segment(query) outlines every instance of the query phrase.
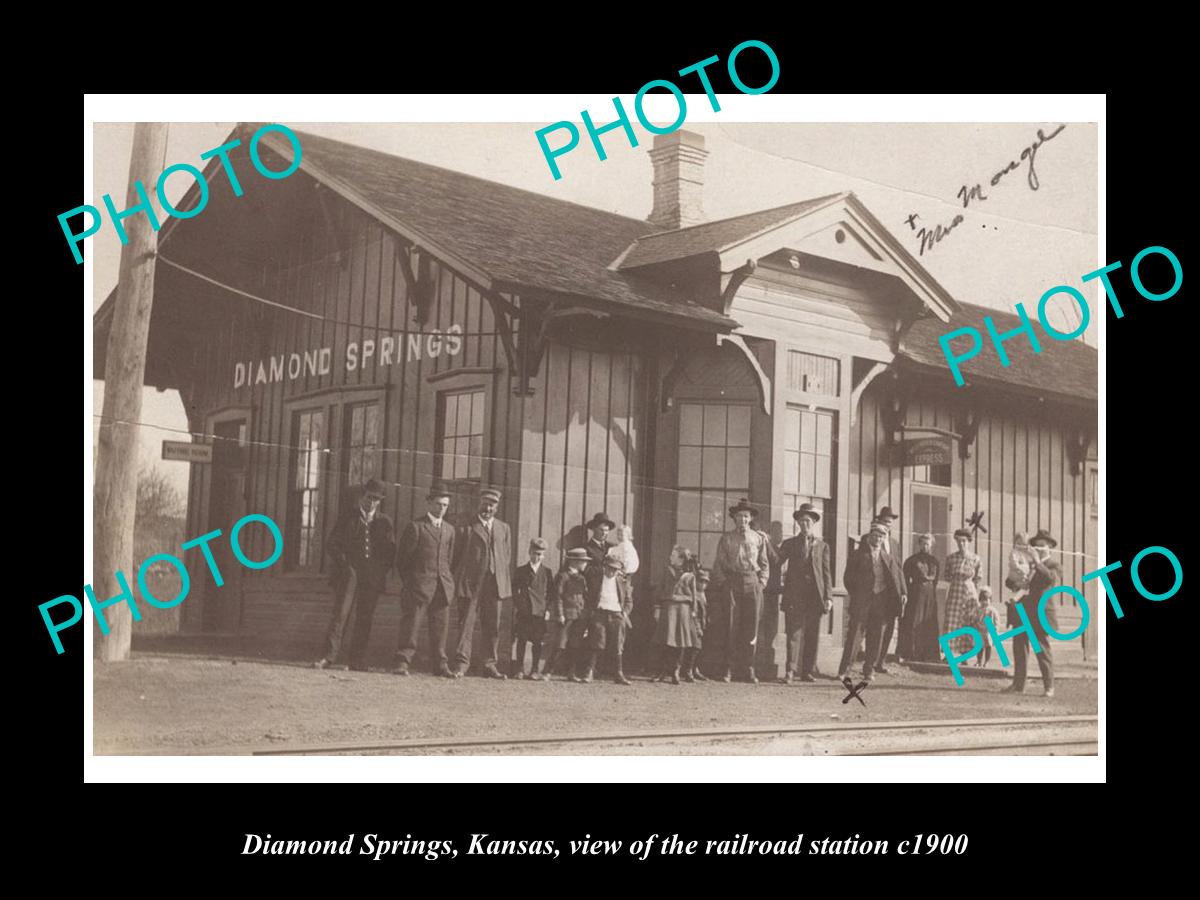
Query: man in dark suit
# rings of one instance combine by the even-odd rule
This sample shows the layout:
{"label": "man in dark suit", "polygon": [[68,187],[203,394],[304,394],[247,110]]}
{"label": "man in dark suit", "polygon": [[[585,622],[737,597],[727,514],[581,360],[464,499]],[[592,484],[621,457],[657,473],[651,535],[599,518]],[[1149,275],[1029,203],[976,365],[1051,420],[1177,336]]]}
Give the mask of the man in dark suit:
{"label": "man in dark suit", "polygon": [[850,624],[838,672],[839,680],[848,676],[864,629],[866,633],[866,655],[863,672],[864,679],[869,682],[874,680],[873,670],[880,653],[883,628],[888,617],[900,614],[903,577],[900,567],[893,556],[883,551],[882,544],[888,537],[888,527],[878,520],[874,520],[864,541],[848,560],[843,581],[850,595]]}
{"label": "man in dark suit", "polygon": [[403,582],[399,647],[394,674],[406,676],[415,653],[422,623],[428,614],[430,629],[430,653],[433,659],[435,675],[454,677],[447,664],[446,648],[449,604],[455,590],[453,571],[456,547],[456,532],[454,526],[443,518],[450,502],[450,491],[436,485],[427,496],[427,514],[407,525],[400,539],[396,557],[397,570]]}
{"label": "man in dark suit", "polygon": [[[1052,650],[1053,641],[1043,626],[1037,609],[1041,596],[1051,588],[1063,584],[1061,566],[1050,555],[1058,543],[1046,529],[1039,529],[1029,543],[1033,552],[1031,577],[1027,592],[1017,602],[1024,609],[1041,650],[1035,656],[1042,676],[1044,696],[1054,697],[1054,676]],[[1014,674],[1013,683],[1002,692],[1022,693],[1025,688],[1030,641],[1028,633],[1022,632],[1013,639]],[[1053,599],[1045,605],[1046,619],[1053,630],[1058,629]],[[1021,625],[1019,618],[1014,624]]]}
{"label": "man in dark suit", "polygon": [[799,534],[784,541],[779,548],[780,564],[786,567],[782,598],[787,636],[787,653],[784,683],[791,683],[798,670],[800,681],[813,682],[820,631],[821,617],[832,608],[832,579],[830,565],[830,550],[827,544],[815,535],[814,529],[821,516],[811,504],[805,502],[792,514],[799,527]]}
{"label": "man in dark suit", "polygon": [[[885,505],[874,518],[888,528],[888,534],[881,544],[881,551],[902,567],[902,555],[898,542],[892,537],[892,528],[899,517],[890,507]],[[884,626],[879,655],[873,670],[878,673],[890,674],[884,665],[901,610],[897,609],[896,614],[888,618]],[[900,588],[901,596],[901,609],[907,600],[907,583],[902,579]]]}
{"label": "man in dark suit", "polygon": [[314,663],[314,668],[323,669],[336,662],[341,649],[345,628],[352,612],[356,617],[349,655],[350,668],[359,671],[365,670],[365,659],[371,623],[379,595],[385,585],[387,571],[391,567],[395,551],[393,522],[378,510],[386,491],[379,479],[372,479],[362,486],[358,500],[339,517],[326,541],[326,550],[333,563],[332,583],[334,591],[333,613],[327,633],[325,655]]}
{"label": "man in dark suit", "polygon": [[478,513],[472,522],[459,528],[455,575],[460,633],[455,656],[455,674],[461,676],[470,664],[474,628],[477,614],[481,620],[484,646],[483,672],[489,677],[503,681],[506,677],[497,667],[499,625],[503,601],[512,596],[512,559],[510,527],[495,516],[501,497],[499,490],[488,488],[480,492]]}

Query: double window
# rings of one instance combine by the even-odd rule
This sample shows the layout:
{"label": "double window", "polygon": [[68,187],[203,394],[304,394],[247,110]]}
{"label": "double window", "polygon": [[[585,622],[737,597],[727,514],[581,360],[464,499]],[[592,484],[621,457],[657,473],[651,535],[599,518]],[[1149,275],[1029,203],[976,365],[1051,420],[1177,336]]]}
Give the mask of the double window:
{"label": "double window", "polygon": [[[835,412],[789,405],[785,411],[783,443],[784,469],[784,503],[794,511],[803,503],[810,503],[822,514],[822,525],[831,528],[834,520],[833,505],[836,483],[834,437],[836,430]],[[826,530],[827,538],[833,534],[833,530]]]}
{"label": "double window", "polygon": [[[332,526],[337,512],[336,504],[344,505],[357,499],[357,486],[382,475],[382,430],[381,403],[374,400],[365,402],[347,402],[297,409],[292,414],[288,504],[285,532],[285,557],[290,569],[320,569],[323,549],[322,535]],[[335,433],[340,422],[340,434]]]}
{"label": "double window", "polygon": [[728,527],[727,508],[749,493],[751,406],[746,403],[679,403],[679,449],[676,542],[698,553],[703,566],[712,566],[719,537]]}

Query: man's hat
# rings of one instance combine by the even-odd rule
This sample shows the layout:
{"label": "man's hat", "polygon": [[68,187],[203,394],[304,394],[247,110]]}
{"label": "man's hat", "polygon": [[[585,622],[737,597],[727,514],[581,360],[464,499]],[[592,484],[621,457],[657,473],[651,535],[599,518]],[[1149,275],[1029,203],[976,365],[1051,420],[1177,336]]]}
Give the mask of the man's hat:
{"label": "man's hat", "polygon": [[363,495],[370,496],[382,499],[386,496],[386,490],[383,482],[376,478],[372,478],[363,485]]}
{"label": "man's hat", "polygon": [[567,551],[565,557],[569,561],[578,561],[587,562],[589,559],[588,551],[584,548],[574,548]]}
{"label": "man's hat", "polygon": [[900,518],[889,506],[883,506],[880,510],[875,518],[882,520],[888,519],[893,520]]}
{"label": "man's hat", "polygon": [[500,502],[502,495],[499,490],[492,488],[486,488],[481,490],[479,495],[480,499],[489,499],[497,503]]}
{"label": "man's hat", "polygon": [[759,514],[757,508],[751,505],[747,498],[741,498],[737,504],[729,508],[729,513],[730,517],[734,517],[740,512],[749,512],[753,518]]}
{"label": "man's hat", "polygon": [[431,487],[426,497],[427,501],[443,497],[448,497],[452,496],[452,492],[443,484],[439,483],[434,483]]}
{"label": "man's hat", "polygon": [[966,528],[960,528],[955,530],[954,534],[954,538],[963,537],[969,540],[973,539],[973,534],[971,530]]}
{"label": "man's hat", "polygon": [[800,507],[793,512],[793,519],[799,523],[802,516],[807,516],[811,518],[814,523],[820,520],[820,513],[815,509],[811,503],[803,503]]}
{"label": "man's hat", "polygon": [[545,551],[548,549],[548,544],[546,540],[540,537],[534,537],[529,544],[529,548],[532,552],[534,550]]}
{"label": "man's hat", "polygon": [[1029,544],[1032,545],[1040,541],[1048,544],[1053,548],[1057,546],[1057,542],[1046,529],[1038,529],[1037,533],[1029,540]]}
{"label": "man's hat", "polygon": [[601,525],[607,525],[611,531],[617,525],[609,518],[605,512],[597,512],[586,525],[586,528],[593,529]]}

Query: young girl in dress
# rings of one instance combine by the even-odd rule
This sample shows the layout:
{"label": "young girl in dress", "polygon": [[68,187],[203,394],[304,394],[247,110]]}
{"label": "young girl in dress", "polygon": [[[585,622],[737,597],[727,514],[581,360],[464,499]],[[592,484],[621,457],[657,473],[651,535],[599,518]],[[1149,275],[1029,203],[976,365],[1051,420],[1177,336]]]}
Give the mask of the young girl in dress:
{"label": "young girl in dress", "polygon": [[690,665],[694,638],[693,610],[696,603],[697,584],[695,574],[697,564],[691,551],[681,546],[676,546],[672,549],[663,586],[663,594],[659,606],[654,642],[660,647],[661,661],[659,671],[653,681],[668,681],[672,684],[679,684],[681,662],[686,652]]}

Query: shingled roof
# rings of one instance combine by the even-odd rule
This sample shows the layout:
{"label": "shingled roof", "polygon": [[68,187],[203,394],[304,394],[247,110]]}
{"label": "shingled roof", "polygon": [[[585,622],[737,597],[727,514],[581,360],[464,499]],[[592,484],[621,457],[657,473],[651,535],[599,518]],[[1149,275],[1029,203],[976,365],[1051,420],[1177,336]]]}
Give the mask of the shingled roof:
{"label": "shingled roof", "polygon": [[[1098,397],[1098,350],[1079,340],[1060,341],[1051,338],[1035,325],[1041,352],[1035,354],[1028,338],[1021,334],[1003,344],[1010,361],[1009,367],[1002,366],[988,335],[984,320],[989,315],[998,333],[1010,331],[1022,324],[1017,315],[974,305],[962,304],[962,309],[953,314],[949,323],[929,318],[919,320],[904,334],[898,356],[922,367],[942,370],[949,385],[955,384],[939,342],[942,335],[963,327],[976,328],[982,337],[982,351],[976,356],[960,366],[965,382],[1026,389],[1055,395],[1095,405]],[[961,353],[971,344],[969,338],[964,336],[953,341],[951,349]]]}
{"label": "shingled roof", "polygon": [[523,287],[608,302],[688,321],[702,327],[728,332],[738,323],[689,299],[681,290],[640,275],[611,271],[607,268],[631,243],[656,228],[647,222],[553,198],[435,166],[298,131],[304,159],[317,177],[330,174],[371,206],[420,233],[488,275],[496,286],[518,290]]}
{"label": "shingled roof", "polygon": [[849,194],[845,192],[824,196],[716,221],[640,237],[619,263],[619,269],[624,270],[661,262],[685,258],[706,252],[718,252],[788,223],[829,202],[845,199]]}

